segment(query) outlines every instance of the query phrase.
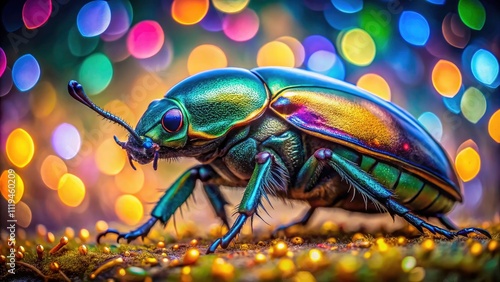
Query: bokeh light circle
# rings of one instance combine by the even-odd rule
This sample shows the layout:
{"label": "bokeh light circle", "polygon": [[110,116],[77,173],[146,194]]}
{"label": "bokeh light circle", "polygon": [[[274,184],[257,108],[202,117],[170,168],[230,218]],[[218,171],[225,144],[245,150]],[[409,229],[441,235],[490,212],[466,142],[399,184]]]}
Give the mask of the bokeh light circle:
{"label": "bokeh light circle", "polygon": [[294,67],[295,63],[294,53],[288,45],[282,42],[278,41],[273,41],[267,43],[260,48],[257,55],[257,64],[259,67],[268,66],[275,66]]}
{"label": "bokeh light circle", "polygon": [[442,5],[447,1],[445,0],[426,0],[427,2],[437,5]]}
{"label": "bokeh light circle", "polygon": [[90,54],[95,50],[99,43],[99,37],[85,37],[81,35],[76,26],[73,26],[68,33],[68,46],[70,51],[72,55],[80,57],[86,56]]}
{"label": "bokeh light circle", "polygon": [[224,51],[217,46],[209,44],[204,44],[198,46],[192,50],[188,57],[187,66],[189,74],[192,75],[204,71],[217,68],[222,68],[227,67],[228,63]]}
{"label": "bokeh light circle", "polygon": [[469,87],[464,93],[462,97],[460,105],[462,113],[466,119],[472,123],[476,123],[482,118],[486,111],[487,102],[482,92],[478,89],[474,87]]}
{"label": "bokeh light circle", "polygon": [[30,208],[27,204],[22,201],[19,201],[16,205],[15,210],[16,208],[16,216],[17,222],[16,222],[19,226],[24,228],[28,228],[31,223],[32,219],[32,212]]}
{"label": "bokeh light circle", "polygon": [[366,66],[370,64],[375,57],[376,51],[375,43],[371,37],[367,32],[363,30],[358,28],[354,28],[340,35],[341,37],[340,44],[340,48],[342,56],[349,62],[355,65],[360,66]]}
{"label": "bokeh light circle", "polygon": [[378,96],[385,100],[390,101],[391,99],[391,90],[389,85],[385,79],[379,75],[373,73],[369,73],[364,75],[359,78],[356,85],[361,88],[370,92],[377,96]]}
{"label": "bokeh light circle", "polygon": [[485,23],[486,17],[486,12],[484,7],[479,0],[460,0],[458,4],[458,12],[461,19],[465,25],[472,29],[477,30],[481,30]]}
{"label": "bokeh light circle", "polygon": [[358,19],[356,14],[351,14],[340,11],[330,3],[328,3],[323,11],[324,17],[328,24],[335,29],[340,30],[348,29],[353,28],[358,26]]}
{"label": "bokeh light circle", "polygon": [[127,47],[131,55],[139,59],[143,59],[151,57],[159,52],[164,43],[165,37],[163,30],[159,24],[155,21],[150,20],[146,20],[138,23],[132,27],[128,35],[127,40]]}
{"label": "bokeh light circle", "polygon": [[10,68],[8,67],[6,67],[2,76],[0,76],[0,97],[2,97],[6,95],[11,91],[13,84],[12,76],[12,72]]}
{"label": "bokeh light circle", "polygon": [[397,78],[406,84],[412,86],[421,85],[422,81],[424,77],[424,63],[419,53],[414,51],[414,48],[409,47],[408,44],[402,42],[398,44],[392,44],[392,48],[393,48],[390,52],[390,60],[388,61],[392,68]]}
{"label": "bokeh light circle", "polygon": [[42,180],[47,187],[53,190],[57,190],[59,181],[62,176],[67,173],[67,167],[62,159],[54,155],[48,155],[43,161],[40,170]]}
{"label": "bokeh light circle", "polygon": [[173,51],[172,43],[166,38],[163,46],[158,53],[151,57],[143,59],[139,59],[139,63],[143,68],[149,72],[159,72],[164,70],[168,68],[172,62],[174,56]]}
{"label": "bokeh light circle", "polygon": [[6,55],[3,49],[1,47],[0,50],[0,76],[1,78],[7,66],[7,60]]}
{"label": "bokeh light circle", "polygon": [[246,8],[241,12],[237,14],[229,14],[224,17],[223,22],[223,31],[226,36],[231,39],[235,41],[240,42],[247,41],[253,38],[257,33],[259,29],[259,17],[252,9]]}
{"label": "bokeh light circle", "polygon": [[404,11],[401,15],[399,21],[399,30],[401,35],[404,40],[413,45],[419,46],[423,46],[428,41],[430,34],[430,28],[428,23],[426,19],[420,14],[416,12],[412,11]]}
{"label": "bokeh light circle", "polygon": [[399,43],[393,35],[393,25],[388,23],[387,14],[377,6],[370,4],[365,7],[359,14],[359,27],[366,31],[372,37],[374,41],[378,51],[386,52],[390,49],[392,51],[397,50]]}
{"label": "bokeh light circle", "polygon": [[204,18],[208,11],[209,5],[209,0],[174,0],[171,7],[171,12],[173,19],[177,22],[181,24],[187,25],[191,25],[195,24],[199,22]]}
{"label": "bokeh light circle", "polygon": [[80,205],[85,198],[86,190],[85,186],[83,182],[80,178],[75,175],[69,173],[65,173],[60,179],[58,185],[58,195],[60,200],[66,205],[72,207],[76,207]]}
{"label": "bokeh light circle", "polygon": [[335,8],[344,13],[355,13],[362,10],[363,8],[363,0],[331,0],[331,2]]}
{"label": "bokeh light circle", "polygon": [[204,18],[200,21],[200,25],[206,30],[211,32],[215,32],[222,31],[223,27],[222,26],[223,19],[223,15],[212,6],[210,6],[208,11]]}
{"label": "bokeh light circle", "polygon": [[294,55],[295,61],[295,67],[299,67],[303,64],[305,57],[305,50],[303,46],[300,41],[293,37],[289,36],[283,36],[278,38],[276,41],[279,41],[284,43],[288,45],[292,51]]}
{"label": "bokeh light circle", "polygon": [[478,49],[474,54],[471,61],[471,69],[474,76],[479,82],[489,85],[493,83],[497,79],[499,72],[499,65],[498,61],[494,55],[490,52],[484,49]]}
{"label": "bokeh light circle", "polygon": [[137,166],[135,170],[130,166],[125,165],[123,169],[119,174],[115,175],[115,183],[119,190],[124,193],[133,194],[137,193],[143,188],[145,178],[144,173],[141,167]]}
{"label": "bokeh light circle", "polygon": [[77,26],[82,36],[89,37],[97,36],[103,33],[108,27],[111,21],[111,11],[109,5],[107,1],[93,1],[86,4],[81,8],[77,16]]}
{"label": "bokeh light circle", "polygon": [[432,71],[432,82],[434,87],[438,93],[446,97],[454,97],[458,92],[462,84],[462,76],[460,71],[457,66],[453,63],[449,61],[445,60],[439,60],[434,67]]}
{"label": "bokeh light circle", "polygon": [[425,112],[419,116],[418,120],[429,133],[438,141],[440,141],[442,137],[443,133],[443,127],[441,121],[437,115],[431,112]]}
{"label": "bokeh light circle", "polygon": [[29,29],[34,29],[39,27],[46,23],[49,18],[52,11],[52,0],[27,0],[24,4],[22,12],[22,18],[25,26]]}
{"label": "bokeh light circle", "polygon": [[[5,200],[9,201],[10,197],[13,193],[9,193],[12,187],[12,180],[14,180],[15,191],[13,199],[16,204],[21,200],[24,194],[25,186],[24,188],[24,183],[21,177],[17,173],[11,174],[8,170],[4,170],[1,175],[0,178],[0,189],[1,193],[5,199]],[[13,174],[14,178],[11,178]],[[11,180],[10,182],[8,181]],[[10,183],[10,188],[9,186]]]}
{"label": "bokeh light circle", "polygon": [[73,125],[66,123],[62,123],[55,129],[52,135],[52,145],[55,151],[61,158],[66,159],[71,159],[76,156],[81,146],[81,140],[80,135],[77,129]]}
{"label": "bokeh light circle", "polygon": [[247,6],[250,1],[251,0],[212,0],[212,3],[216,9],[224,13],[237,13],[241,11]]}
{"label": "bokeh light circle", "polygon": [[333,53],[335,53],[335,48],[331,41],[325,37],[321,35],[310,35],[304,39],[302,43],[305,53],[305,59],[306,63],[308,61],[310,56],[314,53],[321,50],[327,51]]}
{"label": "bokeh light circle", "polygon": [[126,224],[131,225],[135,225],[139,223],[143,216],[144,211],[143,206],[139,199],[132,195],[126,194],[128,195],[123,195],[118,198],[115,203],[115,211],[119,219]]}
{"label": "bokeh light circle", "polygon": [[12,164],[20,168],[24,167],[30,163],[33,157],[35,150],[34,142],[32,138],[28,132],[21,128],[17,128],[10,133],[7,138],[5,150],[8,158]]}
{"label": "bokeh light circle", "polygon": [[459,91],[454,97],[450,97],[442,96],[442,99],[444,104],[449,111],[455,114],[459,114],[461,112],[461,108],[460,103],[461,105],[461,100],[465,91],[465,87],[463,86],[462,86]]}
{"label": "bokeh light circle", "polygon": [[488,123],[488,131],[490,136],[495,142],[500,143],[500,109],[499,109],[492,115]]}
{"label": "bokeh light circle", "polygon": [[448,43],[453,46],[459,48],[464,48],[470,40],[471,32],[469,28],[463,24],[458,15],[454,13],[448,13],[443,20],[442,25],[442,30],[443,36]]}
{"label": "bokeh light circle", "polygon": [[122,37],[128,30],[132,22],[133,14],[133,10],[131,4],[128,0],[112,0],[107,2],[109,3],[111,14],[111,18],[110,23],[106,30],[101,34],[101,38],[105,41],[113,41],[118,39]]}
{"label": "bokeh light circle", "polygon": [[111,81],[113,74],[113,67],[111,62],[107,56],[101,53],[94,53],[85,59],[80,67],[79,72],[79,82],[85,86],[85,90],[87,94],[92,95],[98,94],[108,87]]}
{"label": "bokeh light circle", "polygon": [[321,50],[314,52],[309,58],[307,64],[308,69],[316,72],[323,73],[327,71],[333,67],[337,58],[336,54],[333,53],[328,51]]}
{"label": "bokeh light circle", "polygon": [[470,147],[466,147],[459,152],[456,156],[455,161],[455,166],[458,174],[462,180],[462,181],[467,182],[475,178],[479,172],[481,167],[481,159],[479,154],[474,148]]}
{"label": "bokeh light circle", "polygon": [[37,60],[30,54],[26,54],[18,58],[15,62],[12,69],[12,75],[13,81],[17,88],[22,91],[27,91],[34,87],[38,81],[40,77],[40,67]]}
{"label": "bokeh light circle", "polygon": [[57,103],[57,95],[56,91],[53,86],[49,81],[42,81],[39,85],[30,92],[30,104],[31,110],[34,116],[38,118],[42,118],[46,117],[52,113]]}
{"label": "bokeh light circle", "polygon": [[95,153],[95,160],[96,164],[100,171],[106,174],[111,175],[115,175],[119,173],[123,168],[126,162],[126,152],[120,147],[115,143],[113,139],[107,139],[99,145]]}

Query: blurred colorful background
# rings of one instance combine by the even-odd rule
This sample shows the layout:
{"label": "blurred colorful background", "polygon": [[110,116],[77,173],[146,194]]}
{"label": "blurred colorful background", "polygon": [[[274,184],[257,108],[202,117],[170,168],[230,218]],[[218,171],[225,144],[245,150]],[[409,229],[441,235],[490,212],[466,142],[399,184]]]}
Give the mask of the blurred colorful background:
{"label": "blurred colorful background", "polygon": [[[101,118],[66,94],[68,80],[77,79],[96,103],[134,126],[152,99],[158,99],[177,82],[200,71],[231,66],[249,68],[260,66],[285,66],[306,69],[352,83],[400,106],[413,115],[444,147],[452,159],[464,184],[464,203],[456,206],[450,216],[460,224],[500,221],[500,95],[499,90],[500,12],[496,1],[462,0],[392,1],[332,0],[265,1],[251,0],[177,0],[129,1],[9,0],[1,6],[2,30],[0,56],[1,148],[1,225],[6,224],[8,169],[15,169],[17,188],[15,196],[18,234],[60,232],[68,227],[78,230],[84,228],[94,233],[110,226],[130,230],[146,220],[154,203],[183,171],[197,162],[183,158],[175,163],[160,162],[158,172],[150,165],[138,166],[135,172],[127,163],[125,152],[113,140],[113,134],[123,141],[127,135],[125,130]],[[184,214],[184,221],[177,217],[177,225],[196,225],[201,231],[219,223],[201,192],[196,191],[196,200]],[[343,211],[324,210],[314,221],[332,220],[349,228],[362,225],[368,228],[373,224],[362,214],[351,215]],[[265,220],[274,226],[299,215],[306,207],[298,202],[294,207],[274,201],[275,211]],[[239,203],[243,190],[224,189],[233,205]],[[385,214],[382,222],[390,229],[393,225]],[[265,224],[256,220],[256,227]],[[166,230],[174,230],[170,223]]]}

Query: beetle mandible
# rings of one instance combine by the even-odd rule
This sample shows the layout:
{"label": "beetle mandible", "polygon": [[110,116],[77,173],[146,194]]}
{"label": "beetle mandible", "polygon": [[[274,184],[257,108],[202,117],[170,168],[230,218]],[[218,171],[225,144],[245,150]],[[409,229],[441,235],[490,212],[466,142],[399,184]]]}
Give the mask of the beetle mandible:
{"label": "beetle mandible", "polygon": [[[257,215],[264,199],[269,201],[269,196],[306,201],[311,207],[301,219],[278,228],[275,233],[297,224],[305,225],[318,207],[339,207],[350,211],[369,212],[385,212],[402,217],[422,232],[426,229],[450,238],[475,232],[491,237],[487,231],[477,228],[458,229],[445,215],[456,203],[462,201],[461,184],[445,151],[415,119],[399,107],[345,82],[303,70],[277,67],[251,69],[227,68],[208,71],[191,76],[171,88],[162,99],[152,101],[134,129],[117,117],[95,105],[86,95],[79,82],[69,81],[68,92],[76,99],[106,118],[123,126],[130,134],[126,142],[115,140],[127,153],[131,166],[134,160],[141,164],[152,163],[156,170],[159,158],[193,157],[201,163],[182,174],[165,193],[151,212],[151,219],[135,230],[125,234],[111,228],[97,236],[97,241],[107,234],[112,233],[130,241],[147,235],[157,221],[165,224],[193,192],[196,183],[200,181],[217,215],[228,228],[228,232],[209,247],[206,253],[213,253],[219,245],[225,249],[238,233],[247,219]],[[245,187],[244,195],[237,209],[238,216],[231,227],[224,208],[227,203],[219,188],[221,186]],[[422,220],[421,216],[438,218],[445,228],[438,227]]]}

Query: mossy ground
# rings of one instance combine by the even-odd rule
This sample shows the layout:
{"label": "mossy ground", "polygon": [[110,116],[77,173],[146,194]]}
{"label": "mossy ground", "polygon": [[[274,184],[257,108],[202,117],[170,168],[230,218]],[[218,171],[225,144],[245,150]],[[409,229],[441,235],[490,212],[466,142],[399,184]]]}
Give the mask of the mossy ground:
{"label": "mossy ground", "polygon": [[[198,238],[198,243],[193,247],[188,238],[175,242],[166,239],[164,246],[150,239],[129,244],[86,244],[88,251],[86,255],[82,255],[77,248],[82,244],[72,238],[67,245],[53,255],[49,255],[49,251],[56,243],[41,242],[45,249],[43,258],[39,260],[36,250],[37,240],[16,243],[25,247],[24,256],[16,266],[14,275],[7,273],[8,266],[4,264],[0,267],[0,281],[62,281],[66,279],[63,274],[72,281],[102,280],[129,281],[219,281],[223,280],[252,281],[258,280],[319,281],[468,281],[500,281],[500,224],[487,228],[493,236],[492,240],[479,236],[449,240],[428,234],[420,235],[414,232],[400,231],[389,234],[348,234],[337,231],[323,231],[316,234],[306,230],[281,239],[257,238],[250,236],[242,236],[226,250],[218,249],[215,255],[203,255],[214,238]],[[184,257],[187,251],[195,247],[201,254],[195,264],[187,264]],[[108,262],[122,258],[115,265],[101,270],[93,280],[91,275]],[[287,251],[281,254],[275,248],[279,240],[286,243]],[[8,255],[7,242],[2,242],[1,254]],[[53,270],[50,265],[55,262],[59,264],[61,273]],[[259,259],[255,259],[258,253],[265,254]],[[104,247],[109,247],[109,253],[105,252]]]}

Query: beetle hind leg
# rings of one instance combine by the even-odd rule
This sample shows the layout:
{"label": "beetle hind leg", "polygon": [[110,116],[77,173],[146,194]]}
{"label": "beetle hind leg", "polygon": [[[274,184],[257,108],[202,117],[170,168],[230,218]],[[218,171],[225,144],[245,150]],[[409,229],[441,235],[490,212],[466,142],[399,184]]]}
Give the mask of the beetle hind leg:
{"label": "beetle hind leg", "polygon": [[489,238],[492,238],[488,231],[480,228],[472,228],[472,227],[461,229],[457,231],[450,231],[431,224],[423,220],[415,215],[411,214],[409,209],[408,209],[391,198],[386,200],[385,205],[389,211],[389,212],[394,213],[402,217],[407,221],[413,225],[422,233],[424,228],[428,230],[434,234],[439,234],[451,239],[457,236],[466,236],[471,233],[481,234]]}
{"label": "beetle hind leg", "polygon": [[98,244],[99,242],[100,244],[100,239],[108,234],[114,234],[118,235],[117,239],[117,243],[119,240],[123,238],[127,240],[127,244],[139,237],[140,237],[144,238],[148,234],[150,230],[158,220],[157,218],[152,217],[145,223],[135,230],[127,233],[120,233],[118,230],[109,228],[105,231],[99,234],[98,235],[96,240]]}
{"label": "beetle hind leg", "polygon": [[407,208],[395,200],[394,200],[392,192],[387,189],[377,181],[369,174],[361,169],[354,163],[340,156],[329,150],[325,150],[325,154],[329,160],[330,159],[329,163],[342,177],[346,181],[356,189],[373,201],[384,206],[391,215],[395,214],[402,217],[417,228],[421,232],[423,232],[423,228],[427,229],[434,234],[438,233],[448,238],[452,238],[458,236],[466,236],[470,233],[478,233],[490,238],[492,237],[487,231],[479,228],[465,228],[455,232],[444,229],[428,223],[414,214]]}
{"label": "beetle hind leg", "polygon": [[451,221],[448,217],[443,214],[439,214],[435,216],[440,222],[443,225],[448,229],[451,230],[459,230],[459,227]]}
{"label": "beetle hind leg", "polygon": [[300,225],[305,226],[308,222],[314,213],[316,209],[316,207],[311,207],[300,219],[296,220],[284,225],[282,225],[278,227],[271,233],[274,238],[278,237],[278,234],[282,231],[284,231],[293,226]]}

